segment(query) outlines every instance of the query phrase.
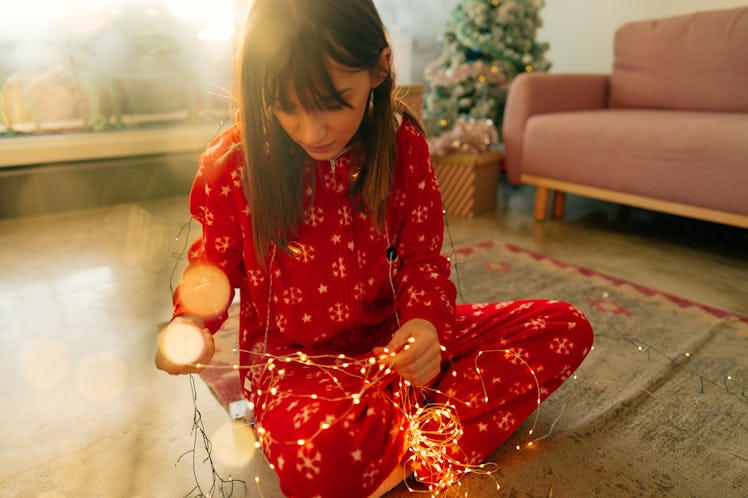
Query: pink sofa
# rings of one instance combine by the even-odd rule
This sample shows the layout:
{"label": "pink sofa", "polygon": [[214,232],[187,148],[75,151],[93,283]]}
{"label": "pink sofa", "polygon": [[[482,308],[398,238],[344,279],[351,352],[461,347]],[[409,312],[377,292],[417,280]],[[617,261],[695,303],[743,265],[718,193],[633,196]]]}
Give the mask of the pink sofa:
{"label": "pink sofa", "polygon": [[566,192],[638,207],[748,228],[748,7],[696,13],[658,20],[628,23],[616,30],[613,74],[525,73],[513,81],[507,101],[503,127],[507,173],[510,182],[536,185],[535,220],[542,221],[546,219],[551,192],[553,196],[552,215],[562,217]]}

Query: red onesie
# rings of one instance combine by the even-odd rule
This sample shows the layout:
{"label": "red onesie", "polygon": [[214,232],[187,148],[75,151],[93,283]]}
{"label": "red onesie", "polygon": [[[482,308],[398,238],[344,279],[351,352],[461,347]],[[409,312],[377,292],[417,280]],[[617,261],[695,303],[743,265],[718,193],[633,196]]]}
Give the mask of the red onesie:
{"label": "red onesie", "polygon": [[[398,401],[398,380],[369,384],[369,369],[362,373],[373,347],[386,345],[399,324],[418,317],[434,324],[444,349],[441,375],[430,387],[428,403],[452,403],[464,433],[448,450],[453,460],[476,465],[498,447],[531,412],[576,369],[591,347],[592,333],[586,318],[574,307],[563,302],[529,301],[455,306],[455,287],[449,278],[450,264],[441,254],[444,227],[441,200],[424,137],[405,119],[397,133],[398,155],[385,226],[378,230],[348,191],[362,163],[361,151],[355,146],[330,161],[306,162],[305,218],[287,254],[272,247],[264,268],[258,264],[252,239],[251,218],[242,186],[243,154],[235,147],[240,141],[240,129],[235,125],[224,132],[203,153],[190,198],[191,214],[202,223],[203,235],[191,246],[190,262],[207,261],[220,266],[240,293],[240,377],[245,395],[255,407],[255,428],[269,461],[279,476],[282,491],[290,497],[367,497],[399,465],[413,453],[407,446],[408,419]],[[207,325],[214,332],[226,318],[225,314]],[[185,313],[176,290],[175,315]]]}

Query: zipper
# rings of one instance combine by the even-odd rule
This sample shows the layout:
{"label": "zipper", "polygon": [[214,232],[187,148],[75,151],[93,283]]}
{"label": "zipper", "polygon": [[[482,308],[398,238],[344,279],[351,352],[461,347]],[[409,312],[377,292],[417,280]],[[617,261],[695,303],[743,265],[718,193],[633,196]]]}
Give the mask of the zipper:
{"label": "zipper", "polygon": [[336,159],[340,156],[335,156],[329,160],[333,179],[333,183],[334,191],[337,195],[337,189],[336,168]]}
{"label": "zipper", "polygon": [[350,145],[348,145],[337,154],[329,160],[331,168],[333,175],[334,185],[336,188],[336,194],[337,190],[336,167],[336,162],[338,158],[339,158],[351,149],[353,147]]}

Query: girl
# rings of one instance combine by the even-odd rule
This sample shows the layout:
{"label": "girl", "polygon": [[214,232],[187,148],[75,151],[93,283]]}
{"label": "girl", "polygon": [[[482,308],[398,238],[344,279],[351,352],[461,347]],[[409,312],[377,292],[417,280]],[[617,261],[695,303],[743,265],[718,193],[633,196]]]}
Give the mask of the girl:
{"label": "girl", "polygon": [[[441,201],[423,132],[417,121],[393,95],[392,54],[379,16],[371,0],[254,0],[236,58],[239,112],[237,122],[216,139],[202,155],[190,199],[191,214],[203,225],[202,235],[189,252],[191,268],[205,263],[223,270],[232,290],[240,289],[240,382],[255,411],[255,430],[285,495],[296,497],[379,497],[411,474],[434,488],[449,485],[497,448],[539,404],[575,370],[589,350],[593,337],[587,320],[573,307],[561,302],[533,301],[455,306],[455,288],[449,277],[450,263],[440,255],[444,227]],[[175,312],[171,325],[201,330],[201,355],[188,365],[169,358],[161,341],[157,355],[157,367],[172,373],[200,372],[214,352],[212,336],[226,318],[225,303],[214,317],[187,307],[185,280],[175,292]],[[446,406],[450,423],[460,423],[453,442],[436,438],[438,465],[420,450],[414,429],[441,431],[442,413],[422,421],[423,409]]]}

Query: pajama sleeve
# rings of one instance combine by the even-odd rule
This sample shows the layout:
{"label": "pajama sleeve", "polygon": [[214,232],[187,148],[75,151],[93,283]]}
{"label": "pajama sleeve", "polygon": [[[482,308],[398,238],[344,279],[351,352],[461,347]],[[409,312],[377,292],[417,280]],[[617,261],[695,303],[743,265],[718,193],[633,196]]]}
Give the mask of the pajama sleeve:
{"label": "pajama sleeve", "polygon": [[[191,216],[202,224],[202,234],[191,246],[188,256],[190,266],[201,264],[211,264],[221,269],[227,276],[230,286],[230,294],[226,309],[216,316],[206,320],[206,327],[214,334],[228,316],[228,306],[233,299],[235,288],[239,287],[244,277],[242,250],[242,233],[239,213],[246,201],[239,181],[242,161],[240,151],[229,152],[234,134],[231,128],[216,139],[201,156],[197,173],[191,190],[189,202]],[[173,297],[175,317],[189,312],[183,305],[180,295],[180,284],[175,291]]]}
{"label": "pajama sleeve", "polygon": [[454,320],[456,289],[450,278],[450,262],[441,255],[444,227],[442,202],[425,138],[410,124],[405,122],[399,134],[399,165],[400,171],[396,172],[396,185],[393,195],[400,206],[399,226],[396,231],[398,243],[397,249],[398,263],[395,281],[397,292],[397,308],[401,323],[418,317],[432,323],[440,334],[453,326]]}

